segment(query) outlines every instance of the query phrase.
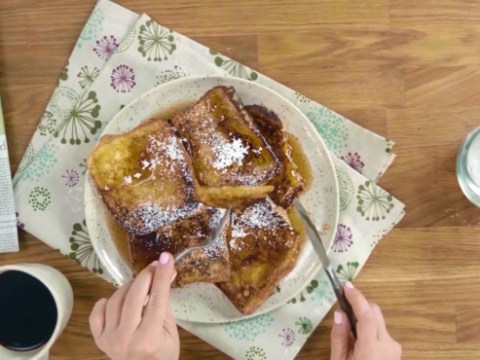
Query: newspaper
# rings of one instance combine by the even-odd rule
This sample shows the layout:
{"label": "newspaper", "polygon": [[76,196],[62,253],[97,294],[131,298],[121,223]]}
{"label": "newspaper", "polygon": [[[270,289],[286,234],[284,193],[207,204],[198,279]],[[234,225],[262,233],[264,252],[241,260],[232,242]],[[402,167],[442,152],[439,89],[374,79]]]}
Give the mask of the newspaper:
{"label": "newspaper", "polygon": [[0,200],[0,253],[15,252],[19,250],[18,235],[16,223],[16,216],[14,198],[13,194],[12,181],[5,130],[2,107],[0,98]]}

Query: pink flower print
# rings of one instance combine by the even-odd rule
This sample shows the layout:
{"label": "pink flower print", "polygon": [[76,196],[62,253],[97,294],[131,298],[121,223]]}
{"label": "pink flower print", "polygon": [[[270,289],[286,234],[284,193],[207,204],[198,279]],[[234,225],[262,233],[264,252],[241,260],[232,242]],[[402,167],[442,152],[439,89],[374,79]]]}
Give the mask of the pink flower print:
{"label": "pink flower print", "polygon": [[61,177],[65,179],[65,185],[69,187],[72,187],[77,185],[79,181],[79,175],[77,171],[73,169],[70,169],[66,171],[65,175],[61,175],[63,176]]}
{"label": "pink flower print", "polygon": [[126,65],[120,65],[112,70],[111,79],[111,84],[112,88],[116,90],[117,92],[122,93],[130,92],[132,88],[136,85],[135,78],[135,74],[133,68]]}
{"label": "pink flower print", "polygon": [[283,338],[282,343],[282,345],[288,347],[292,345],[295,341],[295,334],[293,330],[289,328],[283,328],[281,334],[278,335],[282,338]]}
{"label": "pink flower print", "polygon": [[16,213],[16,217],[17,227],[22,228],[20,229],[24,229],[25,228],[25,224],[24,223],[20,221],[19,217],[19,213],[17,211]]}
{"label": "pink flower print", "polygon": [[353,237],[350,227],[347,226],[343,224],[339,224],[337,228],[337,230],[334,242],[332,247],[335,252],[344,252],[348,250],[349,248],[353,243],[352,237]]}
{"label": "pink flower print", "polygon": [[348,165],[360,173],[362,173],[362,171],[365,165],[360,156],[357,152],[353,153],[353,155],[350,151],[346,156],[341,156],[341,159],[345,161]]}
{"label": "pink flower print", "polygon": [[116,52],[119,46],[119,45],[116,38],[112,35],[108,36],[104,36],[98,40],[96,41],[96,45],[93,49],[94,52],[102,59],[108,61],[112,55]]}

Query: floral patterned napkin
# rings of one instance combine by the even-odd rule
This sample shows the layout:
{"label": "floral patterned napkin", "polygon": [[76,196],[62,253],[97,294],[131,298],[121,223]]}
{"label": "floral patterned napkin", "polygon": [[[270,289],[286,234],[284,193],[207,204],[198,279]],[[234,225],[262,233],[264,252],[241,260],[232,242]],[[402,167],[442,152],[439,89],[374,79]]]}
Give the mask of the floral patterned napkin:
{"label": "floral patterned napkin", "polygon": [[[97,258],[90,241],[83,212],[83,186],[86,169],[86,158],[108,122],[124,106],[143,93],[159,84],[182,77],[197,75],[234,75],[258,82],[276,91],[297,105],[313,123],[333,155],[340,191],[340,219],[331,254],[331,259],[339,276],[345,280],[351,280],[360,271],[377,242],[398,223],[404,214],[404,205],[374,183],[384,173],[393,159],[392,142],[361,127],[321,105],[243,65],[157,23],[147,15],[140,16],[107,0],[100,0],[85,26],[65,68],[14,178],[15,201],[19,214],[18,225],[67,256],[110,281]],[[223,324],[203,324],[180,321],[179,325],[236,359],[293,359],[301,348],[312,331],[320,322],[334,303],[335,299],[325,275],[321,271],[300,294],[276,310],[251,319]]]}

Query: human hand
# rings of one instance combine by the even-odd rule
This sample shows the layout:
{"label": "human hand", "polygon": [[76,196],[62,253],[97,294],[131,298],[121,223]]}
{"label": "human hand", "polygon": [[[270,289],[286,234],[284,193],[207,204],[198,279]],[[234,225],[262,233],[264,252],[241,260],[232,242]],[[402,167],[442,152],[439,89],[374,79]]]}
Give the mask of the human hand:
{"label": "human hand", "polygon": [[89,319],[91,332],[97,346],[113,360],[177,360],[179,356],[179,339],[175,320],[169,300],[170,285],[175,276],[174,262],[171,253],[162,253],[159,260],[154,262],[138,274],[136,278],[120,288],[108,299],[100,299],[94,306]]}
{"label": "human hand", "polygon": [[351,305],[357,320],[356,328],[357,330],[357,338],[355,342],[351,335],[350,325],[347,315],[341,311],[335,311],[334,316],[334,322],[331,334],[331,360],[400,360],[402,351],[401,345],[392,338],[388,332],[386,326],[385,321],[379,306],[368,302],[361,292],[349,282],[344,285],[345,296]]}

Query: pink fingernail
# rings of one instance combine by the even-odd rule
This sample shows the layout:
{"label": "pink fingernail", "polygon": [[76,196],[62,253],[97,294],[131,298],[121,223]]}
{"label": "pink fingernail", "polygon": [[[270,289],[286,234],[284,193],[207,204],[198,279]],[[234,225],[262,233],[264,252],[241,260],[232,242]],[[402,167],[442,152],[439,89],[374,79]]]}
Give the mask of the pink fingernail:
{"label": "pink fingernail", "polygon": [[335,324],[339,325],[342,324],[343,320],[343,315],[342,313],[338,311],[334,311],[334,320]]}
{"label": "pink fingernail", "polygon": [[350,281],[346,281],[348,282],[345,282],[345,287],[350,288],[348,289],[353,289],[354,287],[354,286]]}
{"label": "pink fingernail", "polygon": [[164,265],[168,263],[170,258],[169,254],[165,252],[163,252],[160,257],[159,260],[160,264]]}

